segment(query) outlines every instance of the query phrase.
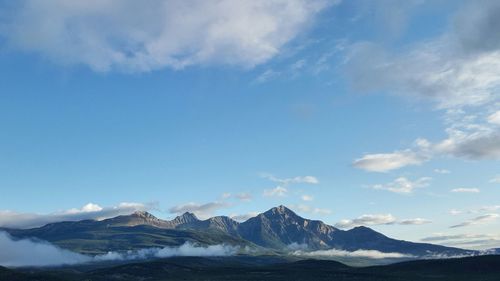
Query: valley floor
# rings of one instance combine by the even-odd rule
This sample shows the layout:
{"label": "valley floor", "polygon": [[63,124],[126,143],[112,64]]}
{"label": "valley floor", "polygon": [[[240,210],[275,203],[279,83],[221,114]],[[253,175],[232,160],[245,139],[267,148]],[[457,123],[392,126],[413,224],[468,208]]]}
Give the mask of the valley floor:
{"label": "valley floor", "polygon": [[108,265],[76,267],[53,269],[19,269],[15,270],[0,268],[0,281],[124,281],[149,280],[153,281],[168,280],[216,280],[221,281],[228,280],[237,281],[241,280],[306,281],[340,280],[359,281],[390,281],[394,280],[409,281],[429,281],[433,280],[446,281],[500,281],[500,255],[495,256],[482,256],[457,259],[433,260],[425,260],[406,262],[383,266],[363,267],[350,267],[335,261],[315,260],[305,260],[294,262],[286,262],[275,257],[237,257],[215,258],[182,257],[117,265]]}

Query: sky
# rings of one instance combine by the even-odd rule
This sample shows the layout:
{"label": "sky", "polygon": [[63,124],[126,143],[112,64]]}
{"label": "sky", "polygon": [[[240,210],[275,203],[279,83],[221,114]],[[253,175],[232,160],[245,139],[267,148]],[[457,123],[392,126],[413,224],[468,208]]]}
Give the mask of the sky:
{"label": "sky", "polygon": [[168,220],[189,210],[201,218],[224,214],[241,221],[280,204],[285,205],[304,217],[318,219],[345,230],[363,224],[394,238],[476,249],[500,247],[500,25],[500,2],[492,0],[462,1],[440,0],[378,1],[276,0],[238,1],[156,0],[145,3],[129,0],[70,1],[0,0],[0,226],[26,228],[60,220],[101,219],[144,209]]}

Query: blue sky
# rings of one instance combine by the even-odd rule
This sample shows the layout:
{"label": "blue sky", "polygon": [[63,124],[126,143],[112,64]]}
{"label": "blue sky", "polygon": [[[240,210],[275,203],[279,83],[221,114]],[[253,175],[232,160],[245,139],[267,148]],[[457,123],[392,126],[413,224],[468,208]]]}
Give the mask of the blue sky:
{"label": "blue sky", "polygon": [[500,7],[495,1],[219,1],[156,1],[141,6],[132,1],[24,1],[0,3],[0,225],[30,226],[63,218],[100,218],[144,208],[165,219],[187,210],[201,217],[224,214],[240,219],[280,204],[287,205],[305,217],[316,218],[345,229],[364,224],[396,238],[475,248],[500,247],[500,227],[500,38],[498,34]]}

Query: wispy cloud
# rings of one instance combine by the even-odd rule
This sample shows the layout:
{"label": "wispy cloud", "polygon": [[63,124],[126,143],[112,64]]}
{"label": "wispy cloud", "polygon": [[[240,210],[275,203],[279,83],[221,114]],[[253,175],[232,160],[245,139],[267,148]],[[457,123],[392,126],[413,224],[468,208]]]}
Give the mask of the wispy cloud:
{"label": "wispy cloud", "polygon": [[327,215],[332,214],[332,210],[324,208],[312,207],[308,205],[303,204],[299,204],[297,205],[291,205],[290,207],[294,209],[296,209],[301,212],[314,214],[323,215]]}
{"label": "wispy cloud", "polygon": [[294,255],[308,257],[342,257],[363,258],[378,259],[399,258],[412,258],[413,256],[406,254],[399,253],[393,252],[382,252],[374,250],[366,250],[346,251],[334,249],[324,250],[310,251],[298,250],[292,253]]}
{"label": "wispy cloud", "polygon": [[394,181],[387,184],[377,184],[370,187],[377,190],[384,190],[396,193],[405,194],[412,193],[415,189],[424,187],[428,186],[431,179],[430,177],[422,177],[414,181],[410,180],[405,177],[398,177]]}
{"label": "wispy cloud", "polygon": [[456,225],[450,226],[450,228],[457,228],[470,226],[474,225],[483,224],[493,221],[500,217],[500,215],[496,214],[497,213],[493,213],[491,214],[487,214],[475,217],[476,218],[471,219]]}
{"label": "wispy cloud", "polygon": [[249,212],[251,213],[241,214],[234,214],[230,216],[233,219],[237,221],[245,221],[249,219],[258,215],[260,213],[256,212]]}
{"label": "wispy cloud", "polygon": [[269,180],[278,184],[275,188],[269,189],[264,190],[263,195],[266,197],[272,197],[276,196],[281,197],[286,196],[288,192],[288,187],[293,184],[319,184],[319,180],[313,176],[299,176],[291,178],[278,178],[273,175],[269,174],[261,174],[261,177]]}
{"label": "wispy cloud", "polygon": [[264,190],[263,195],[266,197],[272,197],[277,196],[281,197],[285,196],[288,192],[288,190],[286,187],[280,186],[276,186],[276,187],[272,189],[268,189]]}
{"label": "wispy cloud", "polygon": [[436,157],[446,157],[450,156],[469,160],[500,159],[500,133],[498,123],[498,110],[500,79],[500,45],[495,34],[500,26],[499,22],[494,20],[500,16],[498,1],[472,1],[465,5],[454,15],[448,29],[441,35],[421,43],[416,43],[409,47],[394,53],[386,50],[379,44],[367,42],[359,42],[347,48],[346,71],[353,81],[352,86],[363,92],[387,92],[397,95],[432,103],[436,109],[445,114],[446,138],[434,141],[425,140],[426,147],[413,147],[388,153],[367,154],[354,161],[354,166],[369,171],[384,172],[422,163]]}
{"label": "wispy cloud", "polygon": [[36,241],[28,239],[15,240],[11,236],[4,232],[0,232],[0,263],[1,266],[15,267],[28,266],[49,266],[70,265],[95,262],[122,260],[134,260],[152,258],[162,258],[176,256],[229,256],[235,254],[242,249],[237,246],[222,244],[203,246],[187,242],[182,245],[175,247],[151,248],[145,248],[133,251],[115,252],[109,252],[105,254],[94,256],[89,256],[62,249],[50,243],[43,241]]}
{"label": "wispy cloud", "polygon": [[438,174],[450,174],[451,172],[449,170],[445,169],[434,169],[434,172]]}
{"label": "wispy cloud", "polygon": [[314,197],[313,196],[304,194],[304,195],[301,196],[301,199],[304,201],[313,201],[314,199]]}
{"label": "wispy cloud", "polygon": [[177,69],[192,65],[205,64],[223,64],[250,67],[264,63],[278,54],[284,46],[304,30],[313,20],[316,14],[336,2],[323,0],[259,1],[221,1],[211,2],[203,1],[161,0],[139,5],[136,1],[87,1],[83,2],[54,0],[43,2],[28,0],[11,5],[12,9],[6,22],[2,23],[0,36],[12,49],[35,53],[61,64],[83,64],[98,72],[113,70],[144,72],[168,67]]}
{"label": "wispy cloud", "polygon": [[196,215],[201,218],[208,218],[212,216],[217,210],[226,208],[230,206],[229,202],[219,201],[212,202],[201,204],[193,202],[177,205],[170,208],[168,212],[179,215],[188,212],[194,213]]}
{"label": "wispy cloud", "polygon": [[410,165],[417,165],[421,164],[427,160],[426,158],[410,150],[405,150],[403,151],[397,151],[390,153],[371,154],[367,154],[362,157],[357,159],[353,162],[353,166],[357,168],[372,172],[386,172],[404,167]]}
{"label": "wispy cloud", "polygon": [[454,188],[456,189],[452,189],[451,192],[456,193],[479,193],[480,191],[480,189],[476,188]]}
{"label": "wispy cloud", "polygon": [[340,228],[350,228],[360,226],[386,225],[393,225],[397,224],[402,225],[419,225],[431,223],[432,221],[425,219],[421,218],[405,219],[399,220],[391,214],[366,214],[354,219],[344,219],[335,224],[335,227]]}
{"label": "wispy cloud", "polygon": [[500,183],[500,175],[498,175],[493,178],[488,181],[491,183]]}
{"label": "wispy cloud", "polygon": [[446,234],[440,233],[432,236],[429,236],[421,239],[422,242],[439,243],[445,245],[457,247],[475,248],[480,249],[487,249],[500,246],[500,235],[496,234],[474,234],[468,233],[450,234]]}
{"label": "wispy cloud", "polygon": [[487,121],[492,124],[499,125],[500,125],[500,111],[497,111],[488,116]]}

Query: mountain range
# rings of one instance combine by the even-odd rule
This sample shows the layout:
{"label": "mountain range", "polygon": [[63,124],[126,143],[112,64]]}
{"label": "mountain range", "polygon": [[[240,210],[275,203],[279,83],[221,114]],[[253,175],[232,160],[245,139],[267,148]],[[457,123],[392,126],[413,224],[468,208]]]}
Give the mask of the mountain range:
{"label": "mountain range", "polygon": [[98,254],[110,251],[120,251],[153,247],[178,246],[186,242],[190,242],[205,245],[223,244],[236,245],[271,251],[288,251],[298,248],[308,251],[334,249],[347,251],[366,250],[374,250],[386,253],[399,253],[416,257],[475,255],[475,251],[424,243],[417,243],[390,238],[370,228],[362,226],[356,227],[349,230],[342,230],[318,220],[311,220],[303,218],[284,206],[278,206],[240,223],[226,216],[218,216],[203,220],[198,219],[193,213],[185,213],[171,220],[163,220],[143,211],[99,221],[95,220],[87,220],[72,222],[60,222],[48,224],[42,227],[29,229],[2,229],[17,238],[35,238],[48,241],[61,247],[74,251],[87,254]]}

